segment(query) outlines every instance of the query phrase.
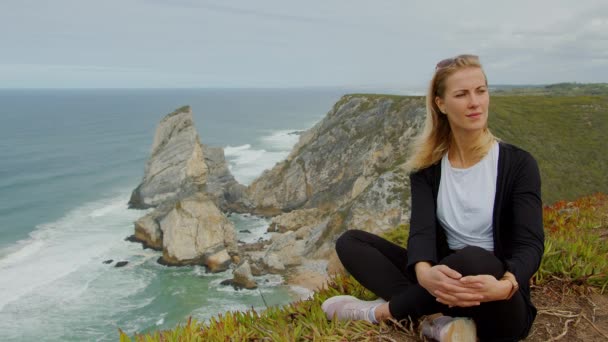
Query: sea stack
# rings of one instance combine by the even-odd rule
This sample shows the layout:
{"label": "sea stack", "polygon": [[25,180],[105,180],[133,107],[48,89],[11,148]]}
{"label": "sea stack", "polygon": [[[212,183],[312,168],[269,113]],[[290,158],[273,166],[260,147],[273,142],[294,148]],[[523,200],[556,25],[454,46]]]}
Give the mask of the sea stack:
{"label": "sea stack", "polygon": [[245,187],[239,184],[230,173],[221,148],[215,148],[202,145],[194,125],[191,108],[184,106],[169,114],[162,119],[157,128],[150,157],[146,164],[143,182],[133,191],[129,204],[130,208],[143,209],[153,207],[154,209],[135,222],[135,234],[127,240],[140,242],[145,246],[162,252],[162,256],[158,259],[159,263],[172,266],[189,265],[205,265],[210,272],[220,272],[226,270],[238,254],[234,225],[221,211],[220,205],[227,206],[230,199],[237,199]]}
{"label": "sea stack", "polygon": [[147,162],[142,183],[134,190],[129,201],[129,208],[144,209],[157,206],[162,203],[191,195],[202,190],[207,180],[208,169],[204,157],[198,134],[195,128],[190,106],[184,106],[165,116],[158,126],[155,135],[150,157]]}

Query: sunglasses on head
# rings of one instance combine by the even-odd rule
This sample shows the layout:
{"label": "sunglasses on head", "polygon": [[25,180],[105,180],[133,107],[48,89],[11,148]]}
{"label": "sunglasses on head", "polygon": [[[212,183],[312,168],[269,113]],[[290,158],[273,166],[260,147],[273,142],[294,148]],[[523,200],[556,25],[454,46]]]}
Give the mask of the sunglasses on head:
{"label": "sunglasses on head", "polygon": [[435,70],[436,71],[442,68],[448,67],[454,64],[457,60],[462,59],[473,59],[479,62],[479,57],[475,55],[467,54],[464,54],[451,58],[444,59],[437,63]]}

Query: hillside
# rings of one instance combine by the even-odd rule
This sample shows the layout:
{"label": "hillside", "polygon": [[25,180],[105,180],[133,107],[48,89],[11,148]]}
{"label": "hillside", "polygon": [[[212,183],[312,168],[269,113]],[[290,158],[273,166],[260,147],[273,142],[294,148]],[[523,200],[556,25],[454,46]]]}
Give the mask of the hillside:
{"label": "hillside", "polygon": [[[246,190],[253,206],[241,209],[253,213],[276,216],[273,222],[280,228],[268,250],[275,251],[280,260],[301,260],[290,264],[290,271],[301,262],[314,259],[331,259],[335,240],[345,229],[357,228],[385,234],[407,223],[409,215],[409,183],[403,164],[408,155],[407,147],[420,128],[424,118],[424,98],[417,97],[371,94],[353,94],[345,96],[333,106],[324,119],[302,134],[298,143],[287,158],[262,174]],[[604,245],[606,237],[606,198],[601,196],[601,209],[588,214],[598,219],[599,224],[593,224],[591,238],[571,245],[568,239],[577,239],[579,226],[570,224],[581,218],[579,209],[569,207],[569,202],[588,194],[599,192],[608,193],[608,177],[604,174],[608,167],[606,132],[608,128],[608,89],[574,84],[565,84],[552,87],[536,87],[525,95],[523,88],[502,90],[491,98],[489,126],[499,138],[529,151],[537,158],[541,172],[544,204],[555,204],[558,226],[568,222],[567,240],[557,239],[546,249],[556,261],[548,271],[539,273],[538,284],[552,284],[549,280],[558,278],[562,290],[573,283],[596,286],[597,277],[589,277],[588,271],[599,269],[601,286],[606,287],[606,265],[598,255],[605,255],[605,250],[588,260],[579,258],[579,253],[586,257],[591,244]],[[317,293],[314,300],[282,308],[273,308],[265,313],[227,314],[210,323],[221,330],[206,330],[216,337],[229,332],[234,336],[259,338],[263,336],[320,336],[343,329],[333,337],[348,336],[354,340],[377,336],[378,331],[358,324],[327,325],[316,306],[322,298],[338,293],[349,293],[364,297],[369,295],[352,284],[352,280],[341,278],[326,291]],[[541,301],[549,306],[558,306],[548,298],[544,285],[535,289]],[[250,324],[264,317],[281,323],[273,326]],[[569,256],[576,265],[566,265],[558,261]],[[563,271],[576,269],[576,277]],[[309,311],[313,316],[312,321],[305,318]],[[194,335],[201,336],[198,324]],[[605,296],[597,299],[605,304]],[[360,336],[342,334],[355,332]],[[592,90],[595,95],[583,93]]]}
{"label": "hillside", "polygon": [[559,83],[555,84],[534,86],[494,86],[495,90],[491,90],[493,95],[505,95],[509,96],[518,95],[523,95],[527,96],[531,95],[540,96],[570,96],[593,95],[608,95],[608,83],[591,83],[587,84],[579,83]]}
{"label": "hillside", "polygon": [[542,179],[543,202],[552,203],[559,199],[568,200],[597,191],[608,192],[608,178],[605,173],[608,168],[608,139],[606,139],[608,130],[608,95],[594,96],[579,95],[573,96],[554,96],[550,97],[528,95],[508,96],[492,96],[490,108],[490,127],[496,135],[505,141],[519,146],[531,152],[538,160]]}
{"label": "hillside", "polygon": [[[489,126],[495,135],[504,141],[521,147],[534,155],[539,164],[543,185],[543,202],[549,204],[559,200],[572,200],[578,197],[598,191],[608,192],[608,177],[606,173],[608,167],[608,84],[581,84],[565,83],[541,87],[517,88],[501,90],[491,98]],[[390,98],[398,104],[409,97],[391,95],[355,94],[369,99]]]}

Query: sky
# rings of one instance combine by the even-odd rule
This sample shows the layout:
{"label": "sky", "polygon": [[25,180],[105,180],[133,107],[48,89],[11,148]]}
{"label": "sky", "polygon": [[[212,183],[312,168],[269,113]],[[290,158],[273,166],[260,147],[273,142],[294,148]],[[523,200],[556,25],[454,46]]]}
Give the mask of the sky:
{"label": "sky", "polygon": [[438,61],[444,58],[466,53],[479,55],[491,84],[546,84],[562,82],[608,82],[608,0],[518,0],[504,1],[462,0],[458,1],[358,0],[232,0],[216,1],[194,0],[0,0],[0,88],[178,88],[201,87],[346,87],[423,88],[428,82]]}

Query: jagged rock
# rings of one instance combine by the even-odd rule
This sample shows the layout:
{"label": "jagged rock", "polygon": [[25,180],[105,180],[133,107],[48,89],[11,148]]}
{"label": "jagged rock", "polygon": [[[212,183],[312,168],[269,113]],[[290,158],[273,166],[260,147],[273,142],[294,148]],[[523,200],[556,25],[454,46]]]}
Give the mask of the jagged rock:
{"label": "jagged rock", "polygon": [[[408,156],[410,144],[424,123],[425,111],[424,99],[420,97],[399,97],[364,95],[346,95],[338,102],[322,121],[301,135],[299,141],[285,160],[255,179],[247,189],[247,193],[255,208],[252,212],[273,215],[282,214],[273,219],[270,231],[283,232],[294,230],[298,233],[282,243],[290,247],[280,248],[278,244],[270,247],[284,264],[294,263],[298,257],[329,258],[336,239],[345,230],[355,228],[377,233],[406,222],[409,217],[409,180],[402,166]],[[302,229],[290,215],[299,220],[301,214],[303,224],[307,220],[320,219],[325,223],[316,228]],[[307,218],[299,212],[315,208],[324,214]]]}
{"label": "jagged rock", "polygon": [[260,276],[268,273],[265,270],[263,265],[261,265],[261,262],[253,262],[250,264],[250,268],[253,276]]}
{"label": "jagged rock", "polygon": [[233,260],[239,261],[234,228],[232,224],[217,207],[227,210],[232,206],[243,208],[249,206],[245,191],[245,186],[239,184],[230,173],[224,155],[223,149],[200,144],[199,137],[194,125],[190,106],[184,106],[169,114],[162,119],[157,128],[150,158],[147,162],[143,181],[133,192],[128,205],[132,208],[156,208],[135,222],[135,234],[127,240],[141,242],[146,247],[163,251],[158,263],[174,266],[193,264],[204,264],[210,272],[219,272],[227,269]]}
{"label": "jagged rock", "polygon": [[409,221],[409,195],[410,191],[409,184],[409,178],[403,169],[399,169],[384,173],[373,181],[350,205],[350,211],[345,221],[345,225],[349,230],[354,228],[364,230],[378,234],[405,222]]}
{"label": "jagged rock", "polygon": [[294,266],[300,265],[315,253],[322,239],[324,233],[328,225],[329,218],[325,218],[314,225],[305,226],[301,227],[295,231],[289,231],[283,234],[277,233],[273,233],[271,239],[256,243],[240,245],[240,251],[249,262],[253,276],[257,276],[270,273],[275,274],[284,274],[288,271],[292,270]]}
{"label": "jagged rock", "polygon": [[[271,255],[276,255],[278,260],[286,267],[296,265],[301,263],[301,259],[304,252],[305,242],[301,240],[296,240],[296,234],[289,232],[284,234],[280,234],[278,238],[271,244],[266,253],[266,258],[271,258]],[[277,270],[278,268],[271,265],[266,261],[268,266]]]}
{"label": "jagged rock", "polygon": [[203,190],[212,196],[217,206],[223,211],[231,211],[242,212],[251,208],[251,203],[246,195],[246,186],[238,183],[230,172],[225,157],[223,148],[219,147],[211,147],[203,144],[204,159],[208,169],[207,181]]}
{"label": "jagged rock", "polygon": [[261,260],[264,267],[269,273],[280,273],[284,271],[285,271],[285,266],[281,261],[278,256],[274,253],[267,253]]}
{"label": "jagged rock", "polygon": [[285,267],[289,267],[302,264],[305,258],[312,255],[317,249],[321,238],[327,227],[328,218],[314,225],[306,226],[299,228],[296,232],[290,231],[283,234],[276,233],[272,238],[272,242],[266,251],[262,259],[262,264],[268,268],[268,272],[273,273],[283,272],[281,267],[273,264],[273,262],[278,261]]}
{"label": "jagged rock", "polygon": [[141,242],[144,248],[150,248],[156,250],[162,251],[163,232],[160,227],[160,220],[166,216],[175,204],[173,203],[165,203],[158,206],[156,209],[137,220],[134,224],[135,228],[135,234],[130,239],[130,241]]}
{"label": "jagged rock", "polygon": [[403,162],[407,156],[408,145],[423,124],[425,108],[423,99],[414,97],[394,98],[383,96],[348,95],[342,98],[322,121],[300,136],[300,140],[285,161],[279,163],[252,182],[246,191],[257,211],[272,214],[305,208],[319,208],[325,211],[334,211],[348,204],[357,197],[380,175]]}
{"label": "jagged rock", "polygon": [[222,281],[221,280],[220,285],[225,286],[233,286],[233,280],[231,279],[226,279]]}
{"label": "jagged rock", "polygon": [[262,240],[257,242],[249,243],[244,243],[244,244],[240,246],[239,250],[243,252],[260,251],[264,250],[265,248],[266,247],[272,243],[270,240]]}
{"label": "jagged rock", "polygon": [[253,289],[257,288],[257,284],[253,277],[252,273],[251,268],[248,261],[245,261],[239,265],[233,272],[233,286],[241,287],[248,289]]}
{"label": "jagged rock", "polygon": [[151,156],[146,165],[142,183],[133,192],[129,204],[130,208],[144,208],[155,207],[164,202],[177,199],[202,190],[207,178],[208,169],[204,157],[198,134],[194,126],[191,109],[189,106],[184,106],[169,114],[162,119],[157,128],[151,152]]}
{"label": "jagged rock", "polygon": [[218,272],[226,269],[230,263],[231,258],[229,253],[238,254],[236,242],[236,236],[233,224],[222,214],[210,198],[201,192],[177,202],[167,215],[160,220],[160,227],[163,233],[163,252],[162,261],[167,264],[172,265],[204,264],[213,272]]}
{"label": "jagged rock", "polygon": [[117,262],[114,266],[114,267],[118,268],[126,266],[128,263],[128,261],[119,261],[121,262]]}
{"label": "jagged rock", "polygon": [[103,261],[103,264],[111,264],[113,261],[113,259],[110,259]]}
{"label": "jagged rock", "polygon": [[331,238],[320,240],[311,256],[319,258],[327,258],[335,248],[335,240],[345,231],[349,229],[358,229],[380,234],[389,229],[407,222],[410,214],[409,179],[403,168],[397,168],[393,171],[386,172],[376,179],[355,199],[332,214],[328,224],[326,236]]}
{"label": "jagged rock", "polygon": [[310,226],[305,226],[307,227],[302,227],[297,230],[294,232],[296,240],[301,240],[306,239],[310,236],[312,228],[314,227]]}
{"label": "jagged rock", "polygon": [[271,221],[270,225],[267,230],[269,232],[277,232],[284,233],[288,231],[295,231],[304,226],[314,225],[315,224],[322,220],[324,213],[316,207],[311,209],[303,209],[297,210],[274,217]]}
{"label": "jagged rock", "polygon": [[203,258],[203,262],[209,272],[213,273],[222,272],[228,269],[232,261],[232,259],[226,250],[227,249],[221,249],[214,253],[206,254]]}

